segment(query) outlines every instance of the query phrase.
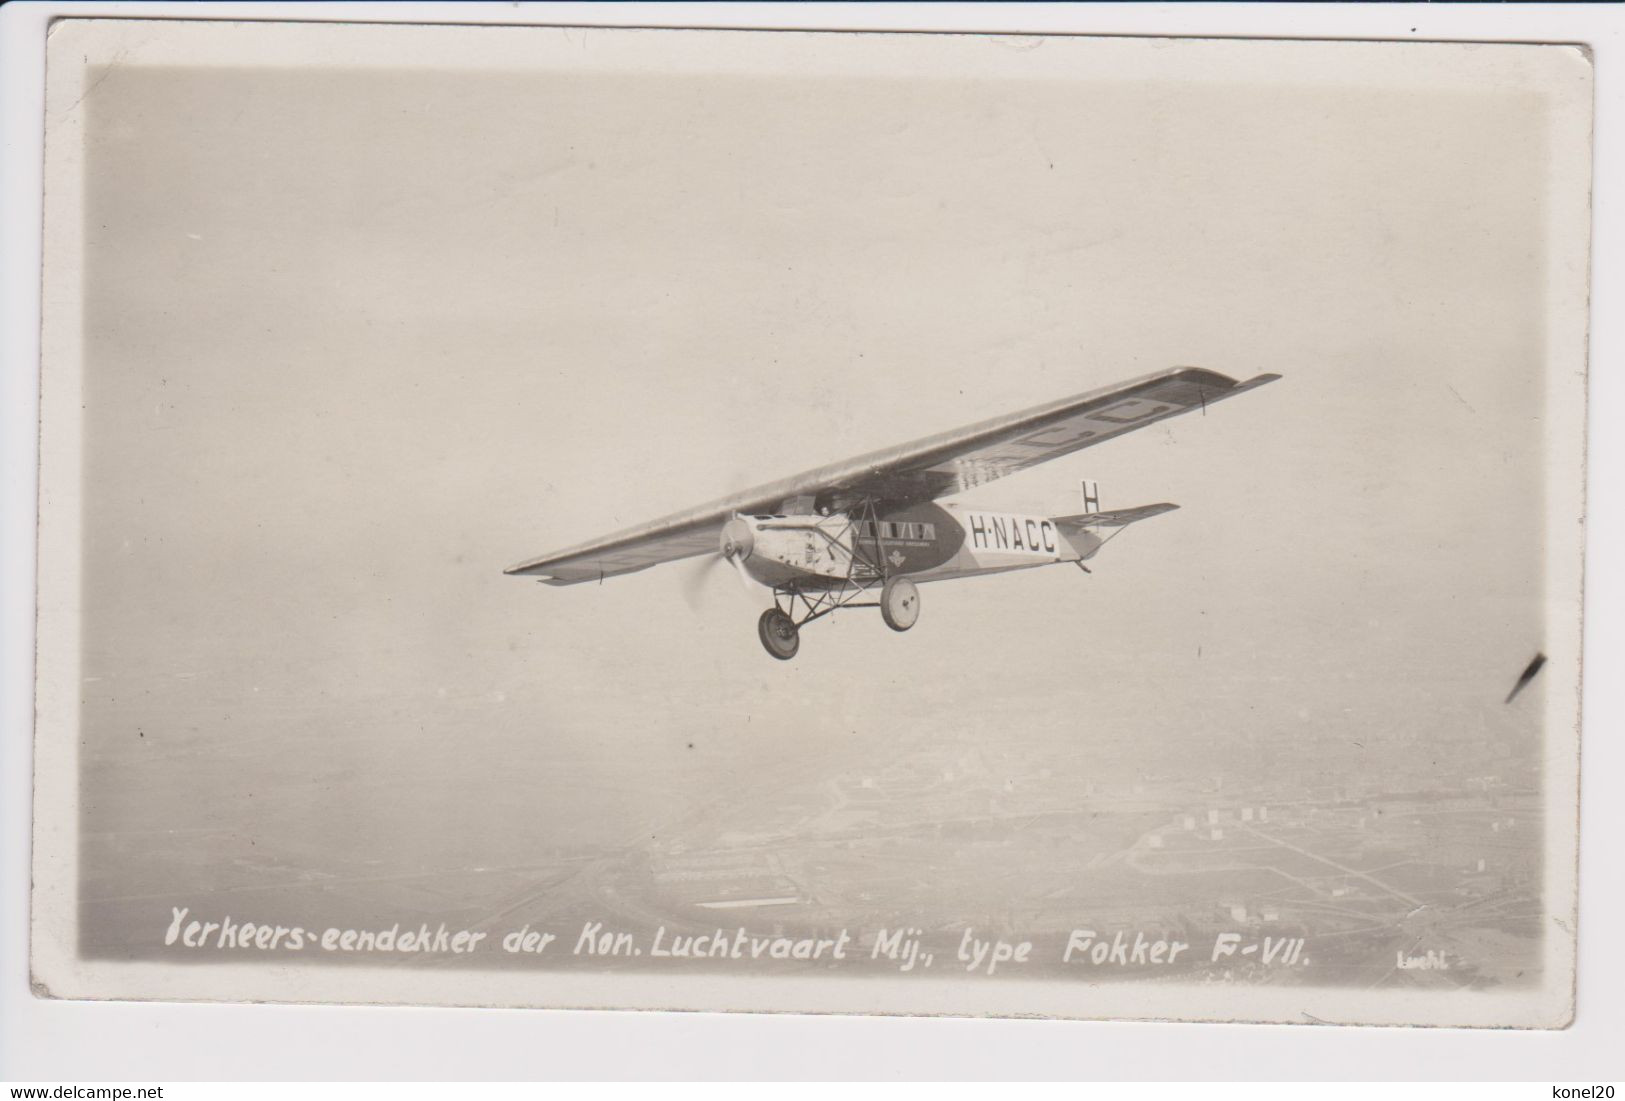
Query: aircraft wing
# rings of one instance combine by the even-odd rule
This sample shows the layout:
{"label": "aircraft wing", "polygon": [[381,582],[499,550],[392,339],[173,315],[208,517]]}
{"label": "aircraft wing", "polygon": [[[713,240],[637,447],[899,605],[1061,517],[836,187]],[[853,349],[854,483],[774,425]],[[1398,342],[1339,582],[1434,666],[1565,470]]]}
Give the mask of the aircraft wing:
{"label": "aircraft wing", "polygon": [[897,506],[949,496],[1181,414],[1200,409],[1281,377],[1265,373],[1244,382],[1198,367],[1177,368],[1024,410],[796,475],[510,567],[507,574],[536,576],[550,584],[565,585],[599,580],[716,550],[722,527],[733,513],[777,514],[796,498],[816,500],[821,507],[844,509],[866,500]]}

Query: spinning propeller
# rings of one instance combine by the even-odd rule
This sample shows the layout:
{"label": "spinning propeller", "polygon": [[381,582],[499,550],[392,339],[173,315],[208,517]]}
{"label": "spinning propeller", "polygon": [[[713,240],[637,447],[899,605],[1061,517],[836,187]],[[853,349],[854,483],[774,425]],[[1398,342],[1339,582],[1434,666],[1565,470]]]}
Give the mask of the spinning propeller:
{"label": "spinning propeller", "polygon": [[684,578],[683,595],[692,610],[699,611],[703,596],[717,574],[717,566],[726,563],[734,567],[745,591],[753,595],[764,587],[746,572],[744,565],[754,546],[754,535],[748,523],[736,515],[723,526],[717,553],[702,555]]}

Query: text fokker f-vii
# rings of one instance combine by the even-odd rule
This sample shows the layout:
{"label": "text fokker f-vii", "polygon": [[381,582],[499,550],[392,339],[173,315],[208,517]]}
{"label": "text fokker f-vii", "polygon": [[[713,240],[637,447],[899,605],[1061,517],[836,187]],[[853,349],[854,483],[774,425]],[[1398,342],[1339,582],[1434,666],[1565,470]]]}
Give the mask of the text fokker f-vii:
{"label": "text fokker f-vii", "polygon": [[1063,516],[1031,516],[939,501],[996,479],[1257,387],[1281,376],[1265,373],[1242,383],[1217,372],[1186,366],[1043,405],[790,477],[513,566],[506,574],[535,576],[551,586],[595,582],[678,559],[715,554],[772,592],[774,605],[759,617],[759,637],[769,654],[784,661],[796,656],[801,627],[841,607],[878,607],[887,626],[906,632],[920,615],[918,583],[1065,563],[1083,565],[1105,542],[1131,523],[1175,509],[1168,502],[1102,512],[1092,483],[1085,483],[1083,513]]}

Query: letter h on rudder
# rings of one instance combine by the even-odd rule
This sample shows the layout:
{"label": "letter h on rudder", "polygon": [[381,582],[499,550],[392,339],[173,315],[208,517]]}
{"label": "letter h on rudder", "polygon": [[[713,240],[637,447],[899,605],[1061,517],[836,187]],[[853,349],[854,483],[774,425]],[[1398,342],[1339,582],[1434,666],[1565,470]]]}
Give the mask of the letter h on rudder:
{"label": "letter h on rudder", "polygon": [[1085,515],[1093,515],[1100,511],[1098,492],[1098,483],[1092,480],[1082,480],[1082,486],[1084,510]]}

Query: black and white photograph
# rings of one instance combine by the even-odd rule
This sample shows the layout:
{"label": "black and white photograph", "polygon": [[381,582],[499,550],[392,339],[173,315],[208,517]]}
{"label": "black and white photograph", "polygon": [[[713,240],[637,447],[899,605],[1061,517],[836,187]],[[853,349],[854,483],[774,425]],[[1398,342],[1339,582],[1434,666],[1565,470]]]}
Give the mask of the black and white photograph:
{"label": "black and white photograph", "polygon": [[1573,45],[64,19],[52,27],[47,56],[31,978],[43,998],[830,1013],[1562,1029],[1574,1018],[1592,59]]}

